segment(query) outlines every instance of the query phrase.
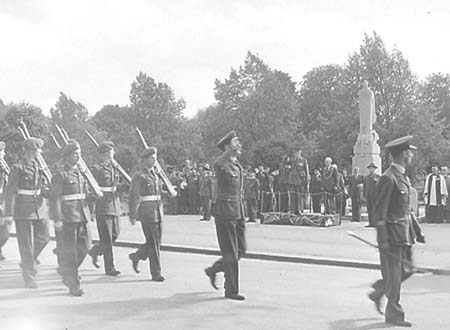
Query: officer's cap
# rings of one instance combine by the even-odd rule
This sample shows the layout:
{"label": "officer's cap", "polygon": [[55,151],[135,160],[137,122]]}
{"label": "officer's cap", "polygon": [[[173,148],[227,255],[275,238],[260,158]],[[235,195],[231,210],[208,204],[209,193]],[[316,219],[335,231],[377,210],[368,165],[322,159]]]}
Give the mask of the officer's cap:
{"label": "officer's cap", "polygon": [[414,137],[410,135],[399,138],[395,139],[389,142],[385,145],[385,148],[390,152],[401,152],[401,151],[410,149],[411,150],[417,150],[416,146],[411,145],[411,141]]}
{"label": "officer's cap", "polygon": [[105,141],[101,143],[100,143],[97,149],[99,153],[105,153],[111,151],[113,148],[114,150],[114,143],[111,141]]}
{"label": "officer's cap", "polygon": [[371,163],[366,167],[369,168],[376,168],[374,169],[378,168],[375,163],[371,162],[373,163]]}
{"label": "officer's cap", "polygon": [[67,144],[64,146],[62,154],[63,154],[63,157],[66,157],[70,155],[74,152],[78,150],[80,150],[80,144],[75,140],[69,140]]}
{"label": "officer's cap", "polygon": [[2,141],[0,141],[0,150],[5,150],[6,146],[6,143]]}
{"label": "officer's cap", "polygon": [[232,130],[226,135],[217,143],[217,147],[222,151],[225,151],[225,146],[229,144],[233,138],[237,137],[237,136],[234,130]]}
{"label": "officer's cap", "polygon": [[40,149],[44,146],[44,142],[42,139],[35,137],[30,137],[24,141],[24,148],[27,149],[33,150]]}
{"label": "officer's cap", "polygon": [[140,155],[141,158],[146,158],[157,153],[157,148],[153,147],[148,147],[150,148],[146,148]]}

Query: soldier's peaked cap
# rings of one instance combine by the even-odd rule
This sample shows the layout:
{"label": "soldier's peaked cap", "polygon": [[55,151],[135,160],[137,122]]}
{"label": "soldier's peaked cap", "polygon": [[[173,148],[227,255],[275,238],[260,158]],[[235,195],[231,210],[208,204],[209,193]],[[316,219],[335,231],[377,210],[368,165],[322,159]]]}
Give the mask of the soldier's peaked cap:
{"label": "soldier's peaked cap", "polygon": [[154,147],[150,147],[148,148],[147,148],[143,151],[142,152],[140,155],[141,158],[145,158],[155,154],[157,153],[157,149]]}
{"label": "soldier's peaked cap", "polygon": [[80,145],[77,140],[70,139],[67,144],[64,146],[62,154],[63,154],[63,157],[66,157],[76,151],[80,149]]}
{"label": "soldier's peaked cap", "polygon": [[409,149],[413,150],[417,150],[416,146],[411,145],[411,141],[414,137],[410,135],[407,136],[401,137],[393,140],[389,142],[385,145],[385,148],[389,151],[401,151]]}
{"label": "soldier's peaked cap", "polygon": [[371,167],[376,169],[377,168],[379,167],[374,163],[373,162],[371,163],[367,166],[367,168],[371,168]]}
{"label": "soldier's peaked cap", "polygon": [[233,130],[226,135],[217,143],[217,147],[222,151],[225,151],[225,146],[229,144],[233,138],[237,137],[237,135],[235,131]]}
{"label": "soldier's peaked cap", "polygon": [[101,143],[100,143],[97,150],[98,150],[99,153],[105,153],[111,151],[113,148],[114,150],[114,143],[111,141],[105,141]]}
{"label": "soldier's peaked cap", "polygon": [[35,137],[30,137],[24,141],[24,148],[27,149],[33,150],[40,149],[44,146],[44,142],[42,139]]}

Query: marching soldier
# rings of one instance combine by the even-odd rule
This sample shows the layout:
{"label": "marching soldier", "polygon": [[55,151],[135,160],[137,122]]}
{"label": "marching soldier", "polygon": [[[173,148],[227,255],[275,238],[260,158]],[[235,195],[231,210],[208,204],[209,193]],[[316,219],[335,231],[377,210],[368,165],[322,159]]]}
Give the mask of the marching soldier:
{"label": "marching soldier", "polygon": [[9,172],[9,167],[4,159],[5,153],[5,149],[6,145],[5,142],[0,141],[0,261],[6,260],[2,252],[2,248],[6,243],[9,237],[10,231],[11,221],[6,221],[3,219],[4,203],[4,190],[7,183]]}
{"label": "marching soldier", "polygon": [[113,142],[109,141],[105,141],[98,146],[98,150],[100,157],[100,163],[92,167],[91,171],[98,183],[104,196],[95,200],[94,206],[97,226],[100,242],[94,245],[89,252],[95,267],[99,269],[98,260],[98,256],[103,255],[105,271],[105,274],[111,276],[118,276],[121,272],[115,269],[113,254],[113,244],[119,236],[120,229],[119,218],[121,211],[121,204],[119,196],[119,192],[127,188],[126,184],[119,183],[120,176],[114,158],[115,151]]}
{"label": "marching soldier", "polygon": [[382,279],[376,282],[371,286],[376,290],[369,294],[369,298],[374,302],[377,309],[381,314],[381,299],[384,294],[388,298],[385,312],[385,322],[396,326],[411,327],[411,323],[405,320],[403,308],[400,304],[400,297],[401,283],[413,274],[412,261],[412,247],[416,239],[424,243],[424,238],[411,214],[409,201],[411,185],[406,174],[406,167],[411,165],[413,154],[412,150],[418,149],[410,144],[412,136],[406,136],[386,143],[386,148],[392,157],[392,164],[383,174],[379,180],[376,190],[374,209],[374,219],[377,231],[377,239],[379,248]]}
{"label": "marching soldier", "polygon": [[59,271],[63,278],[63,282],[69,289],[70,294],[74,296],[81,296],[85,293],[80,287],[80,280],[78,269],[89,250],[91,240],[89,228],[87,223],[90,218],[90,214],[88,204],[86,199],[87,189],[87,182],[82,173],[83,169],[79,168],[79,162],[81,155],[81,151],[79,143],[74,140],[69,140],[69,142],[63,149],[64,164],[62,169],[53,177],[50,194],[49,209],[50,218],[55,222],[55,230],[60,231],[61,241],[60,252],[60,259]]}
{"label": "marching soldier", "polygon": [[135,272],[139,273],[138,264],[140,260],[145,260],[149,257],[150,265],[150,270],[153,281],[162,282],[166,279],[161,274],[160,251],[162,230],[161,225],[163,214],[163,207],[161,197],[161,182],[159,177],[154,168],[157,158],[157,149],[152,147],[146,149],[141,153],[142,169],[133,176],[129,200],[130,222],[134,225],[136,220],[140,221],[146,241],[137,251],[129,255]]}
{"label": "marching soldier", "polygon": [[222,257],[211,266],[205,269],[205,273],[209,278],[212,286],[217,290],[216,281],[216,274],[219,272],[225,272],[225,297],[229,299],[238,300],[245,300],[245,297],[239,293],[239,259],[246,253],[245,220],[244,216],[243,183],[243,170],[237,158],[241,153],[241,145],[235,132],[231,131],[225,137],[221,139],[217,145],[222,153],[216,161],[214,166],[217,180],[217,199],[214,210],[216,230]]}
{"label": "marching soldier", "polygon": [[14,219],[16,228],[17,238],[21,260],[22,275],[25,282],[25,287],[30,288],[37,288],[38,286],[35,279],[37,271],[36,267],[38,256],[47,244],[49,240],[49,233],[47,221],[43,216],[41,208],[43,204],[43,198],[48,196],[48,185],[36,159],[44,144],[43,139],[32,137],[24,141],[24,154],[22,159],[12,168],[8,184],[6,189],[5,210],[5,221],[11,221]]}

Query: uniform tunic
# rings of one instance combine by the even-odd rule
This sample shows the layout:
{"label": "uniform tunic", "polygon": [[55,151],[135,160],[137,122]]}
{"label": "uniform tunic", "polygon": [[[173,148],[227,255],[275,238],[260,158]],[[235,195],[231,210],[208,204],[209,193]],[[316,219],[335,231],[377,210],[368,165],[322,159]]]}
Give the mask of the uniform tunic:
{"label": "uniform tunic", "polygon": [[96,199],[94,207],[95,211],[97,226],[100,242],[94,245],[88,253],[93,256],[103,255],[105,268],[106,273],[115,270],[112,246],[120,234],[120,225],[119,218],[121,214],[121,205],[119,192],[123,190],[125,186],[119,183],[119,171],[113,162],[102,162],[90,168],[92,173],[100,187],[103,193],[103,197]]}
{"label": "uniform tunic", "polygon": [[233,161],[225,152],[216,161],[214,167],[216,175],[217,185],[217,198],[214,210],[215,221],[217,237],[222,257],[213,264],[208,270],[208,272],[225,272],[225,295],[231,295],[239,293],[239,266],[238,261],[246,253],[245,222],[244,216],[243,189],[243,169],[237,160]]}
{"label": "uniform tunic", "polygon": [[86,197],[88,191],[87,182],[77,166],[73,167],[66,163],[63,168],[53,177],[50,194],[49,209],[50,218],[55,221],[63,221],[63,226],[60,234],[61,240],[60,271],[65,285],[70,288],[79,288],[80,282],[78,272],[78,268],[83,261],[89,249],[91,242],[91,238],[89,228],[86,223],[90,217],[90,213]]}
{"label": "uniform tunic", "polygon": [[130,258],[134,260],[145,260],[149,257],[150,265],[150,271],[153,279],[161,276],[160,250],[162,233],[162,228],[161,223],[163,215],[163,206],[161,198],[161,183],[159,177],[152,168],[145,167],[133,176],[129,200],[129,204],[130,218],[134,218],[141,222],[142,228],[146,241],[138,250],[130,255]]}
{"label": "uniform tunic", "polygon": [[374,218],[377,228],[377,238],[379,247],[381,272],[383,279],[378,281],[373,285],[379,298],[385,293],[388,300],[386,307],[385,318],[387,322],[404,321],[404,312],[399,302],[400,296],[401,282],[410,277],[412,274],[411,264],[405,264],[399,258],[412,262],[412,246],[415,242],[416,235],[413,226],[410,210],[409,200],[410,196],[410,183],[404,168],[393,163],[381,177],[376,188],[376,197],[374,207]]}
{"label": "uniform tunic", "polygon": [[49,234],[47,220],[43,218],[44,213],[42,209],[44,196],[47,196],[48,190],[44,177],[39,169],[38,163],[33,159],[29,159],[23,158],[19,163],[13,166],[6,189],[5,204],[5,217],[13,217],[15,222],[18,244],[21,257],[21,264],[23,276],[25,282],[34,281],[36,273],[36,265],[35,261],[49,240]]}

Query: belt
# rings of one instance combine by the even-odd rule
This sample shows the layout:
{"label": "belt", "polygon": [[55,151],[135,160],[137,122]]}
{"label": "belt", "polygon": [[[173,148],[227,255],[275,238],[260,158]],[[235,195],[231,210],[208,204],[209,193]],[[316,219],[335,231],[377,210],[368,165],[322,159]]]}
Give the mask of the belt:
{"label": "belt", "polygon": [[110,186],[112,187],[100,187],[100,191],[105,192],[114,192],[116,191],[116,187],[114,186]]}
{"label": "belt", "polygon": [[69,194],[67,195],[62,195],[61,198],[62,201],[69,201],[80,200],[84,200],[86,198],[85,194]]}
{"label": "belt", "polygon": [[36,190],[19,189],[18,188],[17,194],[23,195],[32,196],[40,195],[41,191],[40,189]]}
{"label": "belt", "polygon": [[147,196],[142,196],[142,201],[156,201],[161,200],[161,196],[159,195],[145,195]]}

